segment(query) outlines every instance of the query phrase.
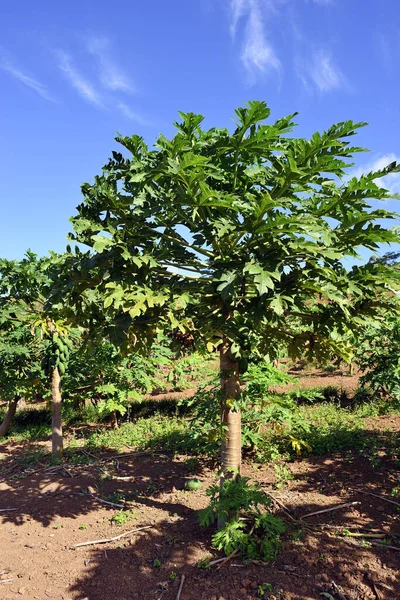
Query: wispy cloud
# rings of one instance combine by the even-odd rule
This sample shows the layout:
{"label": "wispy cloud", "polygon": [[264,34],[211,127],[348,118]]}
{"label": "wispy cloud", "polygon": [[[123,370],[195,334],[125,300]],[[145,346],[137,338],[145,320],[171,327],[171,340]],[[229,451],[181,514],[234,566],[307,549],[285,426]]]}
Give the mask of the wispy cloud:
{"label": "wispy cloud", "polygon": [[133,85],[129,78],[112,58],[111,47],[109,40],[103,37],[92,37],[87,40],[87,51],[97,59],[100,73],[100,79],[103,86],[114,91],[119,91],[127,93],[132,93],[134,89]]}
{"label": "wispy cloud", "polygon": [[[381,170],[389,164],[395,161],[400,163],[400,157],[393,153],[388,153],[386,154],[382,154],[376,155],[368,162],[352,170],[351,174],[352,176],[361,177],[361,175],[369,173],[369,172]],[[376,183],[379,187],[383,187],[387,189],[392,193],[400,193],[400,173],[392,173],[382,178],[376,179]]]}
{"label": "wispy cloud", "polygon": [[314,3],[323,6],[333,5],[334,4],[334,0],[310,0]]}
{"label": "wispy cloud", "polygon": [[149,122],[136,112],[130,109],[125,103],[121,102],[119,102],[117,106],[121,113],[127,118],[141,125],[145,126],[149,125]]}
{"label": "wispy cloud", "polygon": [[66,52],[58,51],[57,55],[59,59],[59,67],[71,84],[85,100],[98,107],[102,107],[103,104],[101,96],[94,86],[76,69],[70,56]]}
{"label": "wispy cloud", "polygon": [[0,68],[10,76],[32,90],[40,96],[45,99],[49,101],[55,102],[54,98],[50,94],[46,86],[23,71],[17,68],[12,64],[8,61],[0,57]]}
{"label": "wispy cloud", "polygon": [[231,36],[234,38],[236,34],[237,26],[238,22],[242,16],[246,14],[248,7],[248,0],[231,0],[231,23],[230,28]]}
{"label": "wispy cloud", "polygon": [[[243,17],[246,21],[241,56],[241,61],[247,72],[250,78],[250,82],[253,83],[261,76],[272,71],[279,71],[281,68],[281,64],[273,46],[269,40],[266,32],[264,20],[265,16],[262,11],[260,0],[231,0],[231,22],[230,29],[232,37],[235,38],[239,22]],[[269,1],[265,6],[273,10],[273,4]]]}
{"label": "wispy cloud", "polygon": [[297,74],[307,89],[317,88],[321,92],[328,92],[332,90],[341,88],[348,87],[347,81],[345,77],[338,67],[334,63],[331,53],[323,49],[313,51],[311,58],[307,59],[297,59]]}

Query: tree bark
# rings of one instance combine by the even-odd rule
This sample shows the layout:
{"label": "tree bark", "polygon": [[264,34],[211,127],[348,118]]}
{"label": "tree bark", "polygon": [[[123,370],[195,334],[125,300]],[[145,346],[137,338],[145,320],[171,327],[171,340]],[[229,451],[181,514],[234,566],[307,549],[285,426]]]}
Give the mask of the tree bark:
{"label": "tree bark", "polygon": [[63,454],[63,442],[62,419],[61,411],[62,407],[61,389],[60,385],[61,381],[60,373],[57,367],[52,371],[52,455],[61,459]]}
{"label": "tree bark", "polygon": [[220,348],[220,369],[221,385],[223,392],[223,397],[221,403],[221,421],[223,429],[222,438],[222,452],[221,459],[222,473],[221,484],[224,479],[240,474],[241,466],[241,411],[231,411],[231,401],[239,398],[241,394],[238,363],[231,358],[230,352],[231,342],[225,338]]}
{"label": "tree bark", "polygon": [[0,426],[0,438],[6,436],[8,432],[16,412],[18,402],[19,398],[15,398],[10,400],[8,406],[7,412],[5,416],[3,421]]}
{"label": "tree bark", "polygon": [[17,407],[18,411],[19,412],[25,410],[27,407],[27,403],[25,397],[20,397],[22,398],[19,398]]}
{"label": "tree bark", "polygon": [[110,424],[112,429],[118,429],[119,427],[117,415],[116,411],[113,411],[110,416]]}

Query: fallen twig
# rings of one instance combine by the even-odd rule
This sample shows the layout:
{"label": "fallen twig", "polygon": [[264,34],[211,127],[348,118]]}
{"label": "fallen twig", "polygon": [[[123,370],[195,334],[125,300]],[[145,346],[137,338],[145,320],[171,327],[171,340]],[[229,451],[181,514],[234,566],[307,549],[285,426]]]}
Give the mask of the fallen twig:
{"label": "fallen twig", "polygon": [[[388,545],[384,543],[381,543],[373,541],[368,541],[368,544],[384,549],[388,549],[398,551],[400,551],[400,547],[396,546]],[[341,540],[351,545],[358,547],[358,548],[363,547],[360,542],[348,537],[344,536],[345,537],[340,537]]]}
{"label": "fallen twig", "polygon": [[365,491],[358,489],[355,490],[355,491],[363,494],[372,496],[382,500],[400,507],[400,503],[394,501],[385,497],[375,494],[371,492]]}
{"label": "fallen twig", "polygon": [[16,508],[3,508],[5,509],[0,509],[0,512],[12,511],[16,511],[18,509]]}
{"label": "fallen twig", "polygon": [[400,547],[396,546],[389,545],[382,543],[371,541],[370,544],[385,549],[389,549],[397,551],[400,551]]}
{"label": "fallen twig", "polygon": [[133,533],[147,529],[152,528],[152,526],[150,525],[131,530],[119,535],[112,538],[108,538],[104,539],[96,540],[85,542],[80,543],[73,546],[74,548],[86,546],[90,545],[94,545],[107,543],[119,540],[120,539]]}
{"label": "fallen twig", "polygon": [[310,513],[308,513],[299,517],[300,520],[306,518],[316,515],[320,514],[335,511],[344,508],[360,504],[360,502],[356,501],[338,505],[330,508],[317,511]]}
{"label": "fallen twig", "polygon": [[339,599],[340,600],[347,600],[346,596],[342,593],[338,585],[333,581],[332,580],[331,585],[335,593],[338,595]]}
{"label": "fallen twig", "polygon": [[0,580],[0,584],[6,583],[10,583],[13,582],[13,578],[9,578],[9,579]]}
{"label": "fallen twig", "polygon": [[176,600],[180,600],[180,598],[183,586],[185,580],[185,576],[184,573],[181,577],[180,585],[178,591],[176,598]]}
{"label": "fallen twig", "polygon": [[296,520],[290,512],[288,508],[279,500],[273,496],[270,492],[263,488],[264,493],[272,499],[286,514],[290,519],[294,521]]}
{"label": "fallen twig", "polygon": [[62,464],[60,465],[53,466],[51,467],[47,466],[42,468],[30,471],[31,470],[25,470],[24,469],[23,474],[27,476],[31,476],[38,473],[43,472],[49,473],[50,474],[54,471],[58,470],[63,469],[67,466],[74,466],[72,465],[66,465]]}
{"label": "fallen twig", "polygon": [[90,453],[84,449],[80,449],[80,453],[81,452],[87,456],[94,458],[96,461],[99,460],[97,459],[99,458],[94,455]]}
{"label": "fallen twig", "polygon": [[383,539],[387,537],[387,534],[373,533],[352,532],[348,532],[339,534],[340,536],[347,537],[353,537],[368,538]]}
{"label": "fallen twig", "polygon": [[239,550],[239,548],[237,548],[227,557],[222,561],[220,563],[217,569],[219,569],[224,566],[227,562],[237,554]]}
{"label": "fallen twig", "polygon": [[375,584],[375,583],[371,577],[368,577],[368,579],[370,582],[372,588],[374,592],[377,599],[377,600],[381,600],[382,598],[382,597],[380,593]]}
{"label": "fallen twig", "polygon": [[[352,530],[346,529],[352,533],[360,533],[360,534],[364,531],[368,534],[379,534],[385,536],[391,536],[390,532],[388,532],[383,530],[379,530],[374,527],[364,526],[353,526]],[[335,532],[343,536],[347,534],[341,534],[339,530],[345,529],[341,526],[327,523],[324,523],[319,525],[315,525],[316,528],[325,530],[326,529],[332,529],[337,531]]]}
{"label": "fallen twig", "polygon": [[225,557],[221,558],[220,558],[212,561],[208,563],[209,566],[213,566],[224,561],[227,558]]}
{"label": "fallen twig", "polygon": [[[97,497],[90,493],[89,496],[101,503],[119,508],[123,509],[126,506],[119,504],[115,503],[101,499],[102,498]],[[87,494],[83,494],[81,495],[85,495]]]}

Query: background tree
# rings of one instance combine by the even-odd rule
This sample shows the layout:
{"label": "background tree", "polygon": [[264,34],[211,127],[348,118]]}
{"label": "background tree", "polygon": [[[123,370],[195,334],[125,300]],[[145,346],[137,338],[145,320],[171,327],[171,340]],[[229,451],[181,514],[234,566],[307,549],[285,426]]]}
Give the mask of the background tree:
{"label": "background tree", "polygon": [[357,178],[347,176],[353,154],[363,151],[348,141],[364,123],[342,122],[307,139],[289,137],[294,115],[265,124],[270,112],[265,103],[254,101],[236,110],[236,127],[232,133],[226,128],[202,130],[203,116],[183,112],[174,138],[159,137],[152,151],[139,136],[116,138],[129,156],[116,152],[93,183],[82,186],[84,199],[73,222],[75,233],[72,238],[90,247],[94,254],[71,258],[66,291],[77,312],[89,305],[91,295],[102,299],[107,320],[122,323],[126,349],[150,337],[156,326],[192,331],[196,344],[219,350],[221,379],[221,418],[226,431],[222,446],[222,470],[241,470],[240,373],[246,366],[246,359],[256,352],[273,354],[278,342],[284,340],[294,353],[345,353],[348,346],[340,340],[349,330],[355,330],[385,302],[376,291],[398,285],[398,272],[383,264],[371,263],[346,269],[342,259],[356,257],[360,248],[376,251],[382,243],[399,242],[399,234],[382,226],[382,219],[395,216],[371,205],[371,200],[389,199],[390,193],[374,181],[400,168],[394,163],[379,171]]}
{"label": "background tree", "polygon": [[89,331],[88,335],[82,336],[80,345],[76,344],[68,366],[68,371],[63,383],[64,396],[66,401],[73,403],[76,409],[81,410],[87,405],[91,405],[103,416],[109,416],[113,427],[118,428],[118,415],[125,415],[129,406],[129,400],[142,401],[143,394],[150,393],[155,387],[162,388],[162,382],[157,378],[162,367],[170,364],[169,352],[167,347],[162,347],[160,351],[143,356],[133,352],[125,357],[117,347],[105,339],[92,343]]}
{"label": "background tree", "polygon": [[0,260],[0,367],[2,371],[0,377],[0,386],[10,404],[2,429],[6,433],[14,415],[18,398],[32,396],[36,388],[46,395],[46,377],[51,381],[52,413],[52,453],[60,458],[62,456],[61,392],[61,378],[66,369],[71,342],[69,338],[69,327],[60,314],[61,305],[45,305],[53,285],[52,274],[53,266],[63,264],[63,257],[52,253],[49,258],[39,258],[29,250],[22,261]]}
{"label": "background tree", "polygon": [[40,349],[32,331],[32,318],[36,315],[38,294],[44,279],[41,270],[41,263],[33,253],[28,252],[25,258],[21,261],[0,260],[0,398],[5,401],[7,406],[5,418],[0,426],[0,437],[5,436],[8,432],[16,411],[18,403],[21,399],[30,400],[45,392],[41,367]]}

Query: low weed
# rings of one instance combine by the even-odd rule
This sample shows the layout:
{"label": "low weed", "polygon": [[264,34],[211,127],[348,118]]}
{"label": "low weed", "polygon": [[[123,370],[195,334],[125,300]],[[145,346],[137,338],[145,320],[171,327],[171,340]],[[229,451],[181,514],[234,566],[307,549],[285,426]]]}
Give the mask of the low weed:
{"label": "low weed", "polygon": [[267,592],[271,592],[272,590],[272,584],[268,582],[264,582],[264,583],[258,585],[257,592],[260,597],[264,597],[266,591]]}
{"label": "low weed", "polygon": [[293,480],[294,478],[293,474],[287,469],[285,465],[274,464],[274,469],[276,478],[276,482],[275,486],[278,490],[279,489],[283,488],[286,483],[290,480]]}
{"label": "low weed", "polygon": [[110,521],[118,526],[122,527],[123,526],[128,522],[135,518],[135,511],[131,510],[121,510],[113,516],[110,520]]}

